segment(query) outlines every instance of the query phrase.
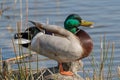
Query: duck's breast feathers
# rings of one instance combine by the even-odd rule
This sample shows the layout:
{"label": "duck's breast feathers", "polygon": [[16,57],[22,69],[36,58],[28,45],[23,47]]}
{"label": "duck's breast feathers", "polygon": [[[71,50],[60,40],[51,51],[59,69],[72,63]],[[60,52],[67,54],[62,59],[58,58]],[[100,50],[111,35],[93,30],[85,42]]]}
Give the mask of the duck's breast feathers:
{"label": "duck's breast feathers", "polygon": [[79,39],[81,43],[81,45],[83,49],[83,53],[82,58],[89,56],[89,55],[91,52],[93,48],[93,42],[91,38],[88,34],[89,33],[87,33],[83,30],[79,30],[76,34],[76,35]]}

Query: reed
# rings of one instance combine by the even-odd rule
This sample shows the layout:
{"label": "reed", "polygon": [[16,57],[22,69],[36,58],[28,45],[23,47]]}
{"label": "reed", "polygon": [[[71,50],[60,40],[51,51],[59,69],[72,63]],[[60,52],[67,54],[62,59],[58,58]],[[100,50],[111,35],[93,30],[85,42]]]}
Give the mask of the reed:
{"label": "reed", "polygon": [[[30,47],[28,50],[28,54],[24,54],[23,49],[21,46],[16,47],[14,43],[14,39],[11,39],[12,45],[13,43],[13,48],[15,55],[15,57],[10,59],[4,60],[2,60],[2,49],[0,49],[0,80],[40,80],[44,80],[44,74],[45,72],[49,72],[52,76],[54,73],[49,69],[40,69],[38,64],[40,61],[49,60],[51,60],[47,58],[45,59],[39,59],[38,55],[37,53],[37,58],[36,60],[32,60],[31,61],[30,56],[34,54],[33,52],[32,54]],[[113,79],[113,75],[112,70],[114,64],[113,62],[114,58],[115,44],[113,41],[112,43],[106,40],[106,36],[100,38],[100,51],[101,51],[99,55],[100,55],[100,60],[101,61],[97,62],[95,57],[94,54],[94,50],[92,53],[88,58],[90,62],[92,69],[93,70],[85,70],[84,66],[82,69],[83,73],[83,77],[86,77],[85,80],[111,80]],[[19,1],[20,5],[20,20],[21,21],[17,22],[17,32],[20,33],[22,29],[23,16],[22,13],[22,0],[14,0],[15,2],[14,8],[15,10],[16,2]],[[28,9],[29,3],[28,5],[28,0],[26,0],[26,27],[30,27],[28,25]],[[10,9],[12,7],[8,7],[4,9],[2,7],[0,10],[0,16],[2,16],[3,12]],[[12,68],[8,69],[8,66],[11,66],[13,64],[17,64],[18,68],[17,70],[13,69]],[[36,67],[35,71],[31,66],[32,62],[36,62],[37,67]],[[118,79],[120,79],[120,69],[119,65],[117,69],[118,73]],[[57,12],[59,12],[59,6],[60,4],[58,0],[57,5],[56,13]],[[13,30],[11,26],[10,25],[7,28],[12,34]],[[105,74],[105,67],[106,63],[108,64],[107,68],[108,70]],[[90,71],[93,72],[92,77],[88,74],[90,74]],[[29,64],[29,69],[26,65],[27,62]],[[28,60],[28,61],[25,60],[26,57],[30,58]],[[55,78],[54,76],[54,80],[57,80],[56,76]],[[47,18],[47,23],[49,23],[49,21]],[[18,52],[16,51],[17,49],[18,47]],[[4,62],[4,68],[3,66],[2,62],[3,64]],[[58,15],[60,14],[58,13],[57,13]],[[21,42],[20,39],[19,42]]]}
{"label": "reed", "polygon": [[2,49],[0,47],[0,73],[2,70]]}
{"label": "reed", "polygon": [[[87,75],[87,76],[86,80],[90,79],[91,80],[91,79],[94,80],[112,80],[113,79],[113,75],[112,71],[113,67],[114,63],[113,65],[114,56],[115,46],[114,42],[110,43],[112,42],[106,40],[106,36],[104,34],[104,37],[101,37],[100,40],[100,52],[101,50],[100,55],[100,60],[98,63],[96,59],[95,60],[94,51],[92,54],[89,58],[90,63],[93,69],[92,72],[93,70],[93,77],[92,78]],[[105,68],[108,69],[106,73]],[[107,66],[108,67],[105,66],[106,64]]]}
{"label": "reed", "polygon": [[[106,36],[100,38],[100,60],[101,61],[97,62],[94,55],[94,52],[92,52],[91,56],[88,57],[89,60],[92,68],[92,70],[86,70],[88,71],[86,71],[83,66],[83,70],[82,68],[83,71],[83,76],[86,76],[85,80],[112,80],[113,78],[112,70],[114,55],[115,48],[115,44],[113,41],[112,43],[106,40]],[[30,48],[28,51],[29,55],[24,55],[23,50],[22,48],[21,50],[21,46],[17,46],[20,47],[20,51],[17,53],[15,45],[13,40],[12,38],[13,47],[15,55],[15,58],[13,60],[11,59],[6,60],[9,61],[16,61],[17,66],[18,64],[18,69],[17,71],[13,70],[11,71],[7,71],[7,72],[5,76],[2,75],[2,79],[6,79],[7,80],[11,79],[18,80],[30,80],[28,79],[35,80],[40,80],[38,79],[44,80],[44,76],[43,76],[46,71],[47,71],[52,75],[55,73],[52,73],[49,69],[41,70],[39,68],[38,62],[41,61],[42,61],[42,59],[38,59],[38,54],[37,56],[37,60],[35,60],[37,64],[36,63],[37,67],[35,71],[30,67],[28,70],[27,66],[26,68],[26,63],[28,62],[29,64],[29,66],[32,66],[31,65],[33,61],[30,61],[30,58],[29,61],[24,61],[26,60],[24,59],[28,56],[32,55]],[[120,69],[118,66],[118,80],[120,77]],[[105,67],[106,63],[108,64],[107,68],[108,70],[105,74]],[[93,77],[90,76],[90,71],[94,72],[93,73]],[[40,71],[41,74],[38,76],[37,76]],[[19,53],[19,57],[17,54]],[[48,60],[50,59],[46,59],[44,60]],[[36,75],[36,76],[34,75],[35,73]],[[1,53],[2,55],[2,52]],[[22,64],[24,65],[21,65]],[[55,78],[56,80],[56,77]]]}

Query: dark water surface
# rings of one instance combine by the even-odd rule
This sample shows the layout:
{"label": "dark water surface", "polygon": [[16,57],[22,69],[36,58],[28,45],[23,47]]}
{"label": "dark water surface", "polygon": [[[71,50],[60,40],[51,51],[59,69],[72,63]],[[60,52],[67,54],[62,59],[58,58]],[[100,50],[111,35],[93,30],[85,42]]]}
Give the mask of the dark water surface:
{"label": "dark water surface", "polygon": [[[26,27],[25,26],[26,19],[31,20],[43,22],[46,22],[47,19],[49,19],[49,23],[58,25],[63,26],[63,23],[66,17],[67,16],[72,13],[76,13],[80,15],[83,19],[88,20],[95,22],[95,28],[90,29],[81,27],[83,29],[90,34],[94,42],[94,49],[92,54],[93,54],[96,60],[95,62],[99,65],[101,52],[100,42],[100,38],[104,36],[105,34],[106,38],[106,41],[110,43],[110,48],[108,52],[108,58],[110,58],[110,56],[112,49],[112,42],[114,45],[114,56],[112,68],[112,72],[115,76],[117,73],[117,68],[120,64],[120,54],[119,56],[120,50],[120,6],[120,0],[76,0],[29,0],[28,3],[28,15],[26,11],[27,7],[26,0],[2,0],[0,1],[1,5],[1,9],[6,9],[4,8],[9,7],[11,8],[5,11],[4,11],[0,18],[0,48],[2,48],[3,58],[3,59],[7,59],[11,57],[14,57],[14,53],[12,44],[11,39],[13,36],[13,34],[17,32],[16,29],[16,23],[22,19],[23,25],[23,31]],[[91,57],[85,59],[83,59],[85,70],[89,72],[88,75],[92,76],[89,74],[93,73],[93,68],[92,68],[90,60],[91,60]],[[55,65],[54,61],[45,61],[47,62],[42,62],[43,66],[47,67]],[[105,72],[107,72],[108,71],[109,61],[105,63]],[[9,28],[10,25],[12,27],[14,31],[12,32],[8,31],[7,28]],[[22,1],[22,4],[20,4],[20,1]],[[115,77],[114,80],[117,80]],[[19,14],[22,13],[21,15]],[[2,5],[3,3],[3,7]]]}

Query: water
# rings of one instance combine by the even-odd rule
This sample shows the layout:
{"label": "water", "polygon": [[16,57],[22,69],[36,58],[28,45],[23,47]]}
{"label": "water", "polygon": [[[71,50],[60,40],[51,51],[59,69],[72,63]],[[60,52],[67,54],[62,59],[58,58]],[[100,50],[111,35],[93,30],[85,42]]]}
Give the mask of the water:
{"label": "water", "polygon": [[[76,13],[80,15],[83,19],[88,20],[95,22],[95,28],[92,29],[80,27],[90,34],[94,42],[94,50],[93,50],[95,58],[97,63],[99,63],[101,50],[100,49],[100,37],[106,36],[106,39],[109,43],[110,41],[110,48],[112,44],[114,41],[115,46],[114,57],[113,63],[115,64],[112,66],[113,73],[116,74],[117,68],[120,64],[119,58],[120,56],[119,54],[120,50],[120,27],[119,29],[120,23],[119,25],[120,17],[120,0],[84,0],[86,1],[80,0],[29,0],[28,3],[28,20],[40,21],[41,22],[46,22],[47,19],[49,19],[49,23],[58,25],[63,26],[63,23],[66,17],[67,16],[72,13]],[[17,2],[13,2],[16,0],[11,0],[7,1],[5,0],[1,0],[0,3],[3,3],[3,8],[10,7],[10,9],[5,11],[2,15],[0,19],[0,48],[2,48],[3,58],[3,59],[7,59],[11,57],[14,57],[14,53],[13,46],[12,47],[11,39],[16,32],[16,22],[20,21],[21,18],[22,18],[23,24],[23,29],[25,29],[26,14],[26,1],[28,0],[23,0],[22,3],[22,8],[21,6],[22,11],[20,11],[20,2],[17,0]],[[83,60],[86,71],[90,69],[92,70],[91,64],[89,60],[89,58],[87,58]],[[7,30],[7,27],[10,26],[15,30],[12,33]],[[55,63],[54,62],[53,60],[50,65],[49,62],[44,63],[45,65],[43,66],[53,66],[51,65]],[[109,63],[106,63],[105,67],[105,71],[109,69],[107,69]],[[22,13],[22,17],[21,16],[20,18],[20,13]],[[109,51],[110,54],[111,50],[111,48]]]}

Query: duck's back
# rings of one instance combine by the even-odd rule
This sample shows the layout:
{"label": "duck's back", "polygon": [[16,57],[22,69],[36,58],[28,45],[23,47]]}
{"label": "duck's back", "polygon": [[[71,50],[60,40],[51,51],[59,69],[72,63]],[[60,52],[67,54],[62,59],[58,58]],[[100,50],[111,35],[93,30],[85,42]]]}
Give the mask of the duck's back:
{"label": "duck's back", "polygon": [[82,47],[78,44],[80,44],[77,38],[75,36],[75,40],[73,37],[68,39],[69,38],[59,36],[55,36],[42,33],[38,33],[32,40],[31,45],[31,49],[36,52],[40,54],[53,59],[58,61],[65,62],[69,62],[77,59],[80,58],[81,53],[83,53]]}

